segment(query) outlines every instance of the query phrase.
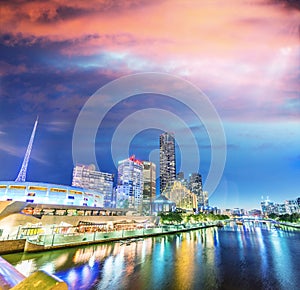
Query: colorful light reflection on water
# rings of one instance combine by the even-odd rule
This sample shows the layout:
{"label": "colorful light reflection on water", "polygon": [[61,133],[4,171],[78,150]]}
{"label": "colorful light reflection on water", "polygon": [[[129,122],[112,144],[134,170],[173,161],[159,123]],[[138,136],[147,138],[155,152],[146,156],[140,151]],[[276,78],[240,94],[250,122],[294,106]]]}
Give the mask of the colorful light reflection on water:
{"label": "colorful light reflection on water", "polygon": [[57,276],[68,283],[70,289],[212,289],[299,289],[300,281],[300,231],[279,230],[262,224],[246,223],[242,226],[237,226],[232,223],[221,229],[211,228],[173,235],[169,235],[146,239],[138,242],[133,242],[128,245],[122,245],[118,243],[105,244],[33,254],[16,254],[3,256],[21,272],[25,275],[40,269]]}

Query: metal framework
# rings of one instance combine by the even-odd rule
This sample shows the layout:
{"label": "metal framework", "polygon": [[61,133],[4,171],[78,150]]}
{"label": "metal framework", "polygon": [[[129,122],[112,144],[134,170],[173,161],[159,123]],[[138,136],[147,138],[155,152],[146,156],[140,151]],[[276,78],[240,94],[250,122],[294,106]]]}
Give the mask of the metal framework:
{"label": "metal framework", "polygon": [[21,168],[17,177],[15,181],[18,182],[25,182],[26,178],[28,164],[31,152],[34,139],[37,126],[38,122],[38,116],[37,116],[32,133],[30,139],[25,155]]}

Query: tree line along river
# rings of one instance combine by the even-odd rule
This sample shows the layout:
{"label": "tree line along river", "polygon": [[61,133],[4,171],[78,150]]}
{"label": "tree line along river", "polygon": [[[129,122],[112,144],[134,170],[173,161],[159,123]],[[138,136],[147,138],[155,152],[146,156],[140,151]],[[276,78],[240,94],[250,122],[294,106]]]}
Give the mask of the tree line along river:
{"label": "tree line along river", "polygon": [[242,225],[237,225],[233,221],[222,228],[209,228],[174,234],[135,240],[125,243],[118,242],[64,249],[38,253],[19,253],[2,256],[26,276],[38,270],[42,270],[55,275],[65,281],[71,289],[165,289],[250,289],[285,289],[294,290],[299,289],[300,281],[300,230],[292,229],[278,229],[268,224],[246,222]]}

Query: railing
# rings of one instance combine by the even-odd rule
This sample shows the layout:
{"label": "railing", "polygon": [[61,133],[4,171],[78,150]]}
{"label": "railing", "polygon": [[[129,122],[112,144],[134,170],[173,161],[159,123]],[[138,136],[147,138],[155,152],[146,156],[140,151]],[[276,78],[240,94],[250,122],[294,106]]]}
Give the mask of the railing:
{"label": "railing", "polygon": [[98,242],[118,240],[134,238],[139,237],[144,237],[161,234],[166,234],[175,233],[179,231],[183,231],[195,229],[202,228],[209,226],[214,226],[216,223],[196,223],[198,224],[182,225],[165,225],[158,227],[150,228],[146,228],[131,230],[121,230],[117,231],[97,232],[73,233],[60,234],[62,233],[42,234],[26,238],[32,243],[48,247],[58,246],[70,244],[74,244],[92,242]]}

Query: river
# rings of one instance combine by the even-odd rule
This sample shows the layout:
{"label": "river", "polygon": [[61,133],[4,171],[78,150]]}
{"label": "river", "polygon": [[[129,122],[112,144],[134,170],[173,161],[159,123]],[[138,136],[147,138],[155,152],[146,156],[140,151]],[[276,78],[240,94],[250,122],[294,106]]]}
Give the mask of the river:
{"label": "river", "polygon": [[265,224],[248,222],[243,225],[235,225],[233,222],[222,228],[209,228],[182,233],[148,238],[128,244],[112,243],[27,254],[21,253],[2,256],[26,276],[35,271],[41,269],[57,276],[69,284],[69,289],[131,289],[135,290],[144,289],[226,289],[230,290],[239,289],[272,289],[300,289],[300,230],[277,229]]}

